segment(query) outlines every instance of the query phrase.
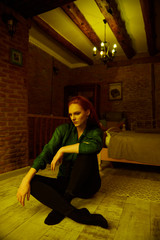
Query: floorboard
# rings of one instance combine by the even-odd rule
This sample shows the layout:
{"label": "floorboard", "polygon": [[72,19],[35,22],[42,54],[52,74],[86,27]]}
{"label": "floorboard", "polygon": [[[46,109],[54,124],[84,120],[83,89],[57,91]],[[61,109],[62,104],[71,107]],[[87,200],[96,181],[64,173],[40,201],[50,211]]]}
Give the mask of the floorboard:
{"label": "floorboard", "polygon": [[151,239],[149,240],[160,240],[160,203],[151,202],[151,221],[150,219],[151,223]]}
{"label": "floorboard", "polygon": [[125,204],[124,207],[121,217],[117,232],[116,233],[115,240],[123,239],[124,240],[149,240],[150,238],[150,202],[145,201],[137,199],[128,199]]}
{"label": "floorboard", "polygon": [[[29,202],[23,207],[17,202],[16,193],[19,185],[28,168],[10,173],[0,175],[0,240],[95,240],[160,240],[160,174],[155,169],[151,171],[145,168],[138,169],[138,168],[131,169],[123,166],[115,168],[110,168],[109,166],[102,163],[102,168],[101,172],[102,184],[100,191],[91,199],[81,199],[77,198],[72,201],[73,205],[79,208],[85,207],[88,208],[91,213],[100,213],[108,220],[109,226],[107,230],[97,226],[88,226],[77,223],[66,217],[60,224],[53,226],[48,226],[43,223],[46,217],[51,210],[47,207],[43,205],[31,196]],[[46,176],[56,176],[58,169],[57,167],[55,173],[52,173],[49,166],[44,171],[40,171],[39,174]]]}

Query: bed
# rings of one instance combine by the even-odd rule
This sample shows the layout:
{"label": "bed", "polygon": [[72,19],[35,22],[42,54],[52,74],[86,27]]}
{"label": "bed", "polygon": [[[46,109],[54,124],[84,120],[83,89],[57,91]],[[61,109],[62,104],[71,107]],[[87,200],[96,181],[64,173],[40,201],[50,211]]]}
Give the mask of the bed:
{"label": "bed", "polygon": [[131,163],[140,164],[151,165],[160,166],[160,133],[139,133],[132,131],[111,131],[106,133],[105,146],[98,155],[99,166],[101,166],[101,161],[118,162]]}

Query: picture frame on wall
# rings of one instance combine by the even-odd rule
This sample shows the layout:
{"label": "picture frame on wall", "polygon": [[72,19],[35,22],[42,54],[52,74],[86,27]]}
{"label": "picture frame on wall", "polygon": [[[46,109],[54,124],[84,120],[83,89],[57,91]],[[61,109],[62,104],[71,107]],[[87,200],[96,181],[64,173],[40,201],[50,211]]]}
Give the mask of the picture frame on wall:
{"label": "picture frame on wall", "polygon": [[109,100],[113,101],[114,100],[122,100],[122,83],[120,82],[116,83],[109,83]]}
{"label": "picture frame on wall", "polygon": [[20,52],[20,51],[15,49],[11,49],[11,63],[14,64],[21,66],[22,66],[23,62],[22,52]]}

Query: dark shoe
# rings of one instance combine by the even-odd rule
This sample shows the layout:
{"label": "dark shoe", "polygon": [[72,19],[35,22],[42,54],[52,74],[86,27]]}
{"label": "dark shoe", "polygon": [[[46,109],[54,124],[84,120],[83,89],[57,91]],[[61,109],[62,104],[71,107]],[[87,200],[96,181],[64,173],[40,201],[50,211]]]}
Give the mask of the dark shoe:
{"label": "dark shoe", "polygon": [[53,210],[48,214],[48,215],[44,222],[45,224],[50,225],[55,225],[59,223],[64,219],[64,215],[60,214],[60,213]]}

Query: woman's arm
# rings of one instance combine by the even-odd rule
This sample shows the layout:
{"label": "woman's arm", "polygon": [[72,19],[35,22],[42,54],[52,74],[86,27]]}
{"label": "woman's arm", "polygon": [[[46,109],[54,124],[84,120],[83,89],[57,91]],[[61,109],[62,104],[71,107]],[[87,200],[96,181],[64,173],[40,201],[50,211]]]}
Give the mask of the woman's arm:
{"label": "woman's arm", "polygon": [[32,168],[28,171],[28,172],[23,179],[17,192],[17,199],[21,204],[23,207],[25,204],[25,199],[27,195],[27,200],[29,200],[30,196],[30,183],[32,179],[36,173],[37,172],[36,169]]}
{"label": "woman's arm", "polygon": [[65,136],[69,130],[70,125],[66,124],[61,124],[63,125],[58,126],[55,130],[50,141],[44,147],[41,153],[37,157],[34,161],[32,167],[36,169],[38,173],[39,169],[41,169],[41,170],[45,169],[47,164],[51,164],[51,162],[53,158],[57,152],[60,147],[62,146],[62,142],[65,137]]}
{"label": "woman's arm", "polygon": [[58,161],[61,162],[62,162],[63,157],[64,153],[77,153],[78,155],[79,151],[79,143],[76,143],[76,144],[64,146],[59,149],[53,159],[51,163],[51,170],[53,170],[54,172],[56,164]]}
{"label": "woman's arm", "polygon": [[74,144],[61,147],[60,151],[61,149],[61,152],[66,153],[77,153],[78,155],[79,151],[79,143]]}

